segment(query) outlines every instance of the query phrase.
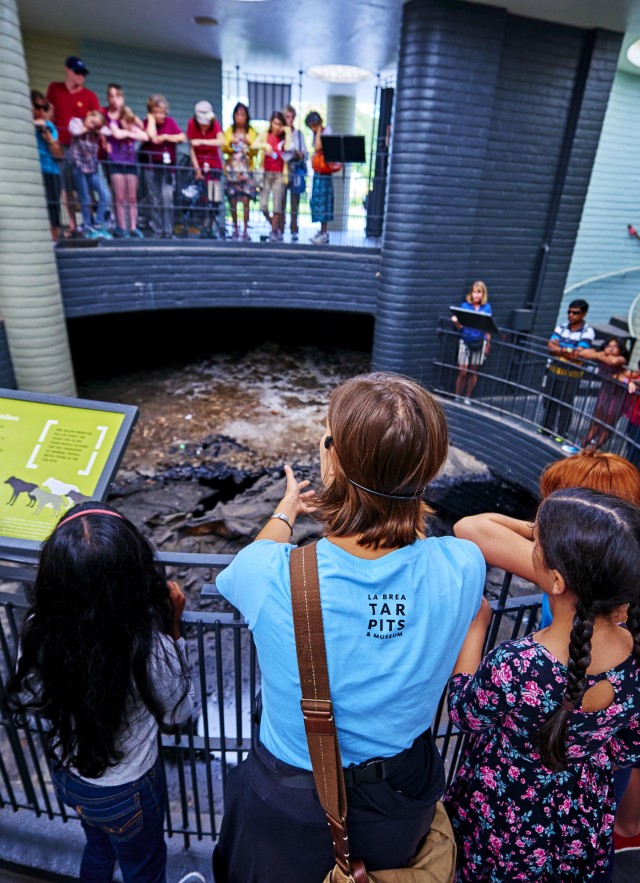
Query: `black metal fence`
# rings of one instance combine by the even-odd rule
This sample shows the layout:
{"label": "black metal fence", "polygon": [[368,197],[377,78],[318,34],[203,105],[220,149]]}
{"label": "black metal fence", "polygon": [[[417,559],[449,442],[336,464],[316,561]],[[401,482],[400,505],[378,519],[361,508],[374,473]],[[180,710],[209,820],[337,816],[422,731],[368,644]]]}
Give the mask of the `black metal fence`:
{"label": "black metal fence", "polygon": [[[246,755],[250,745],[251,711],[260,680],[255,649],[248,628],[237,612],[215,613],[185,611],[182,627],[188,646],[195,699],[194,718],[176,735],[161,737],[161,756],[167,780],[167,835],[182,838],[186,848],[192,838],[217,840],[228,771]],[[13,717],[0,712],[0,811],[28,811],[43,819],[76,819],[74,812],[59,802],[51,785],[45,751],[43,725],[36,714],[19,727]],[[494,603],[494,615],[487,637],[488,650],[499,640],[528,633],[536,625],[540,596],[510,598],[510,577],[507,573],[499,599]],[[15,665],[18,638],[27,603],[24,594],[0,592],[0,693],[4,695],[7,675]],[[444,694],[432,727],[447,766],[449,779],[453,776],[466,738],[448,721]],[[229,562],[231,556],[181,555],[162,554],[165,563],[220,568]],[[33,575],[33,565],[22,563],[17,566],[0,567],[0,580],[28,581]],[[216,594],[213,585],[203,585],[203,595]]]}
{"label": "black metal fence", "polygon": [[[619,454],[640,468],[640,426],[630,421],[629,416],[640,422],[640,383],[637,392],[630,393],[628,384],[619,381],[598,370],[594,361],[567,362],[550,356],[544,339],[501,329],[500,336],[493,334],[489,353],[480,366],[469,365],[467,371],[478,379],[471,397],[461,395],[467,404],[477,403],[500,414],[514,417],[561,444],[582,448],[587,446]],[[449,320],[442,318],[439,330],[440,354],[435,364],[440,368],[436,391],[453,396],[461,387],[459,357],[460,335],[453,329]]]}
{"label": "black metal fence", "polygon": [[[127,240],[169,238],[310,243],[320,231],[319,222],[313,220],[311,204],[313,172],[294,181],[287,176],[256,169],[238,179],[225,170],[209,170],[197,175],[185,157],[183,163],[154,165],[134,164],[124,166],[104,161],[97,164],[97,173],[72,185],[76,178],[68,175],[50,176],[45,179],[50,220],[58,235],[70,240]],[[361,174],[344,170],[331,176],[329,184],[333,206],[328,224],[328,243],[336,245],[378,247],[381,240],[367,233],[368,201],[376,182]],[[262,208],[272,217],[275,210],[283,215],[277,226],[268,221]],[[327,198],[325,193],[322,214],[326,214]],[[382,229],[382,214],[376,228]]]}

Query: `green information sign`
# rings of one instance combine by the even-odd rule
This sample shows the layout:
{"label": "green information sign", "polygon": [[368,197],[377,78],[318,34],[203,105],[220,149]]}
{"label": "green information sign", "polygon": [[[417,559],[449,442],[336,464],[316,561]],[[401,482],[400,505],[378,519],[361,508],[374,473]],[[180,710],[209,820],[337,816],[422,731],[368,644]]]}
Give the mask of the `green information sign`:
{"label": "green information sign", "polygon": [[137,417],[137,409],[131,406],[35,395],[0,389],[0,542],[2,546],[37,548],[48,536],[62,514],[78,502],[104,499],[117,469]]}

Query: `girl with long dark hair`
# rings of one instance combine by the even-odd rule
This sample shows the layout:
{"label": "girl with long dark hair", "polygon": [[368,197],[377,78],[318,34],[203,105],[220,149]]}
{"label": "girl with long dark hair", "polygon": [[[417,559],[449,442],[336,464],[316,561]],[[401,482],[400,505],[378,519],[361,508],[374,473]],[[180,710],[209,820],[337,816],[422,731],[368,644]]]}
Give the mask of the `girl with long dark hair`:
{"label": "girl with long dark hair", "polygon": [[125,883],[165,883],[166,848],[163,835],[165,795],[162,768],[159,762],[157,732],[171,732],[191,715],[190,682],[179,625],[185,597],[175,582],[167,582],[163,565],[155,558],[152,547],[132,523],[107,504],[91,502],[77,505],[64,515],[42,548],[35,584],[35,601],[24,621],[16,670],[8,684],[9,707],[18,712],[37,711],[48,724],[45,733],[54,785],[60,799],[77,810],[87,839],[79,874],[83,883],[109,882],[117,860]]}
{"label": "girl with long dark hair", "polygon": [[582,487],[553,491],[540,505],[535,525],[533,558],[537,583],[549,598],[554,621],[546,628],[518,640],[502,643],[481,662],[483,641],[491,613],[486,601],[469,631],[449,685],[449,713],[453,724],[473,734],[446,800],[459,848],[459,881],[592,881],[609,863],[615,808],[612,765],[627,766],[640,760],[640,588],[637,575],[640,556],[640,508],[618,498]]}

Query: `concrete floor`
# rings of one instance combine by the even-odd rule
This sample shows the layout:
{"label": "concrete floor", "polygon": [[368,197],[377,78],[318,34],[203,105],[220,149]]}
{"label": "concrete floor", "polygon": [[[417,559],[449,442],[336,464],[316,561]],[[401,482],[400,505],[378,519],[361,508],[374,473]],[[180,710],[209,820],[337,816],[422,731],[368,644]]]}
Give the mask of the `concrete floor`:
{"label": "concrete floor", "polygon": [[[640,879],[640,851],[623,853],[617,857],[613,883],[638,883]],[[39,883],[43,880],[52,880],[51,876],[36,877],[20,875],[7,871],[0,867],[0,883]],[[55,880],[59,883],[75,883],[76,877],[56,875]]]}

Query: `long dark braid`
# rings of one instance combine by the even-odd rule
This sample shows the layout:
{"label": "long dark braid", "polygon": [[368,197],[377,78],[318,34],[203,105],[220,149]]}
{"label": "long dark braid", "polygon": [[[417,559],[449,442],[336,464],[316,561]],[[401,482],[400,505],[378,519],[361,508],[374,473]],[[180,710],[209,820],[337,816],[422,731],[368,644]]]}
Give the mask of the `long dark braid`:
{"label": "long dark braid", "polygon": [[540,505],[536,522],[537,538],[546,569],[556,572],[563,580],[565,588],[576,597],[576,610],[569,642],[568,679],[561,704],[540,729],[537,742],[542,761],[550,770],[559,771],[567,765],[566,732],[572,711],[580,704],[587,687],[586,673],[591,662],[591,643],[596,616],[606,616],[623,605],[628,605],[627,625],[633,638],[633,654],[640,663],[640,589],[637,573],[637,563],[640,557],[640,508],[620,498],[584,488],[572,488],[551,493]]}
{"label": "long dark braid", "polygon": [[544,723],[539,732],[538,743],[541,758],[546,767],[554,771],[559,771],[566,766],[566,730],[571,713],[580,703],[587,687],[586,673],[591,662],[591,642],[594,624],[594,615],[581,606],[576,611],[570,636],[567,684],[561,705],[551,717]]}

